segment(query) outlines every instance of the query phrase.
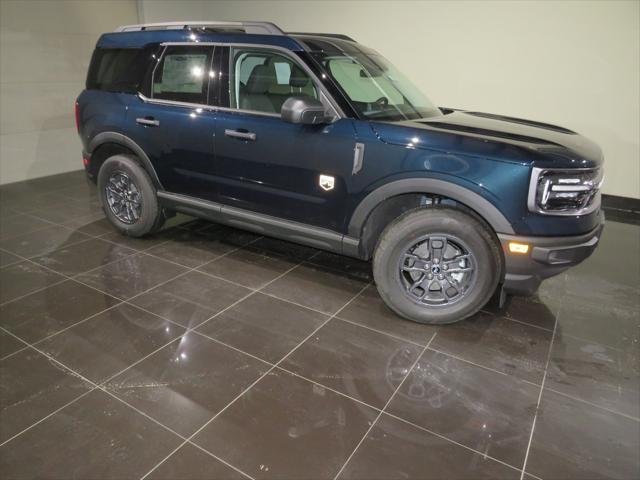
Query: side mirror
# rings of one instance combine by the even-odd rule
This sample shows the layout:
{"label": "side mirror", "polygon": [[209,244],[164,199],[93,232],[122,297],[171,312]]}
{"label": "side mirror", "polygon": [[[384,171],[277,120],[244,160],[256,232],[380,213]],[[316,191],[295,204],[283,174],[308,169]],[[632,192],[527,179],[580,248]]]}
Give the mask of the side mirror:
{"label": "side mirror", "polygon": [[326,114],[324,105],[320,101],[308,96],[294,96],[287,99],[283,104],[281,110],[281,117],[284,121],[296,124],[305,124],[310,125],[328,123],[329,119]]}

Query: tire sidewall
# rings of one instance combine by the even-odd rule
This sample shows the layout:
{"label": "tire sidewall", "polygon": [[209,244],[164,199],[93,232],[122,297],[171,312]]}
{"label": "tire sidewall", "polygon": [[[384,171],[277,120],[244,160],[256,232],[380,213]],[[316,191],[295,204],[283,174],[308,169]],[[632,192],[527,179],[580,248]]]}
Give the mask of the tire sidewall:
{"label": "tire sidewall", "polygon": [[[111,223],[122,233],[129,236],[138,237],[153,232],[160,212],[157,201],[156,190],[148,175],[132,156],[120,155],[115,155],[104,162],[99,171],[97,183],[100,201],[105,214]],[[137,222],[130,224],[124,223],[115,216],[108,204],[105,191],[106,186],[112,173],[119,170],[127,174],[135,184],[140,192],[142,201],[141,215]]]}
{"label": "tire sidewall", "polygon": [[[381,238],[374,259],[374,276],[379,292],[389,307],[403,317],[420,323],[440,324],[456,322],[472,315],[485,305],[495,290],[499,280],[499,258],[496,254],[496,248],[484,226],[472,217],[456,210],[447,208],[427,208],[405,214],[386,229]],[[407,295],[400,276],[399,262],[408,245],[419,241],[422,236],[438,234],[450,235],[458,238],[464,242],[474,257],[476,270],[474,283],[470,291],[461,299],[450,306],[430,307],[418,304]]]}

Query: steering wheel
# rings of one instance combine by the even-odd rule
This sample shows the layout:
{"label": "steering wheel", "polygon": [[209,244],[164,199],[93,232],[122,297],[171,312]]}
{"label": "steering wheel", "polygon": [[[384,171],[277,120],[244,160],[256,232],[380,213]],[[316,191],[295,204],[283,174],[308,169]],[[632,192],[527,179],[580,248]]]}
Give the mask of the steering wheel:
{"label": "steering wheel", "polygon": [[389,100],[388,98],[383,96],[383,97],[378,98],[374,103],[382,107],[387,107],[389,104]]}

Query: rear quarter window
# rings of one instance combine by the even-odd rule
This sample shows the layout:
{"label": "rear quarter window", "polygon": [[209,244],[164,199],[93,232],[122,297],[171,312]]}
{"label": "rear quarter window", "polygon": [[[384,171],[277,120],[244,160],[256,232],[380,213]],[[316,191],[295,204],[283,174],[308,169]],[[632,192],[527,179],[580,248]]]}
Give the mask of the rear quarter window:
{"label": "rear quarter window", "polygon": [[140,91],[154,49],[150,48],[143,49],[96,49],[93,55],[86,85],[87,89],[132,93]]}

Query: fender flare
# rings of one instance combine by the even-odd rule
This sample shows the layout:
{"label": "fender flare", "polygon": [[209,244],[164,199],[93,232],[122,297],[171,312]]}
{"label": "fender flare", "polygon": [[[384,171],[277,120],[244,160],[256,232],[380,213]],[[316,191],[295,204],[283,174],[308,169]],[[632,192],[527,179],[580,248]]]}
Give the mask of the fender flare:
{"label": "fender flare", "polygon": [[359,203],[351,217],[348,228],[348,236],[356,238],[360,238],[363,227],[372,211],[382,202],[387,199],[401,194],[414,193],[428,193],[444,196],[463,204],[478,213],[492,228],[496,233],[513,234],[515,233],[510,223],[502,213],[490,202],[478,194],[466,188],[450,182],[431,178],[412,178],[393,181],[377,188],[370,193]]}
{"label": "fender flare", "polygon": [[107,131],[98,134],[92,138],[88,145],[87,149],[89,154],[92,154],[97,148],[106,143],[116,143],[128,148],[134,152],[151,178],[155,186],[160,189],[164,189],[152,163],[148,156],[144,151],[137,143],[127,136],[117,132]]}

